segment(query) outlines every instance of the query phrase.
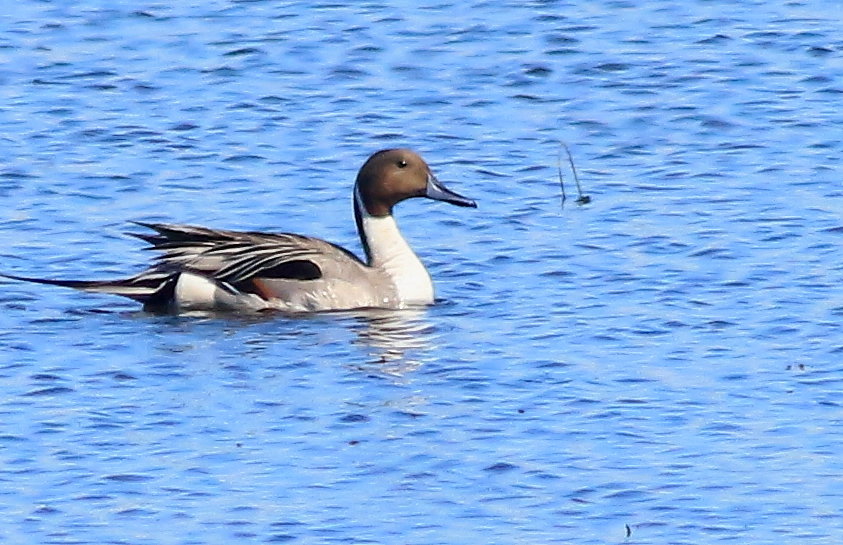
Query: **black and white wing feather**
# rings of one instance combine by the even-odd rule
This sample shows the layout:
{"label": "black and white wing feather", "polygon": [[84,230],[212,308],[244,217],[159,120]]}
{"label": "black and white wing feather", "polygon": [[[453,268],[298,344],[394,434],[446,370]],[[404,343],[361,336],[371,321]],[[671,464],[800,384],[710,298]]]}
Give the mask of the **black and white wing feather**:
{"label": "black and white wing feather", "polygon": [[299,280],[315,280],[322,277],[322,268],[320,264],[326,258],[334,260],[337,252],[359,263],[357,257],[338,246],[319,239],[287,233],[266,233],[219,230],[187,225],[148,223],[137,224],[154,230],[156,234],[131,234],[151,244],[149,250],[164,252],[156,260],[156,265],[149,272],[172,272],[189,271],[205,275],[228,285],[237,286],[256,278],[281,278]]}

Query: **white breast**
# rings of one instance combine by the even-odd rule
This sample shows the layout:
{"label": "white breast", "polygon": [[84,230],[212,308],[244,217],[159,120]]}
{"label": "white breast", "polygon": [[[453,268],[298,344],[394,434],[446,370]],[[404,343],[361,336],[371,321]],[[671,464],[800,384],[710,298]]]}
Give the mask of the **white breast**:
{"label": "white breast", "polygon": [[374,217],[364,213],[362,217],[362,225],[370,253],[370,265],[384,270],[395,285],[398,297],[403,304],[431,304],[434,300],[434,290],[431,278],[423,264],[400,233],[396,221],[392,216]]}

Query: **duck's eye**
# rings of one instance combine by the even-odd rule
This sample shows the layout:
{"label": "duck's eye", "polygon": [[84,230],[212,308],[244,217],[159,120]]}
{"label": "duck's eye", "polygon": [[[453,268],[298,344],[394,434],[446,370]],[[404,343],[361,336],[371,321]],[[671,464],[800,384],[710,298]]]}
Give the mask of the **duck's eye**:
{"label": "duck's eye", "polygon": [[402,159],[397,162],[397,166],[402,169],[406,167],[407,166],[407,162],[406,161]]}

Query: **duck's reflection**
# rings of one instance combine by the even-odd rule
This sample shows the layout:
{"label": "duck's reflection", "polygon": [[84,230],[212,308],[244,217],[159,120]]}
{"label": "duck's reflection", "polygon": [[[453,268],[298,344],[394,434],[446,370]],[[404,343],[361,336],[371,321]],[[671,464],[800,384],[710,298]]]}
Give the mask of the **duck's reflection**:
{"label": "duck's reflection", "polygon": [[427,354],[436,346],[436,336],[433,325],[426,320],[426,313],[424,309],[405,309],[403,310],[366,310],[354,314],[355,326],[358,337],[354,343],[365,348],[369,357],[369,364],[380,372],[396,376],[402,376],[418,369],[423,363]]}
{"label": "duck's reflection", "polygon": [[328,328],[337,334],[333,339],[341,345],[348,341],[348,332],[351,331],[351,343],[364,352],[364,357],[354,356],[343,350],[354,366],[363,371],[389,376],[402,377],[417,370],[433,357],[438,340],[438,335],[433,324],[427,318],[427,312],[424,308],[399,310],[373,309],[304,315],[255,314],[243,315],[223,315],[224,321],[219,315],[209,314],[187,318],[183,315],[159,317],[167,331],[192,331],[198,328],[219,328],[222,324],[222,330],[215,333],[200,335],[202,339],[225,339],[247,333],[247,338],[242,342],[248,353],[254,358],[278,345],[279,340],[301,343],[305,346],[324,346],[326,325],[333,324]]}

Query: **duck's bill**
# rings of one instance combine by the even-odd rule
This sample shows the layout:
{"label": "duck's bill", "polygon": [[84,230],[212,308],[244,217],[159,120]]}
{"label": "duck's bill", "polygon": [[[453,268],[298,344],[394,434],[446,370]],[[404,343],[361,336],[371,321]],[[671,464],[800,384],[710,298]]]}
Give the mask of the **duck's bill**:
{"label": "duck's bill", "polygon": [[447,202],[459,206],[476,208],[476,203],[472,200],[462,196],[450,190],[440,183],[434,175],[428,174],[427,186],[425,196],[431,199]]}

